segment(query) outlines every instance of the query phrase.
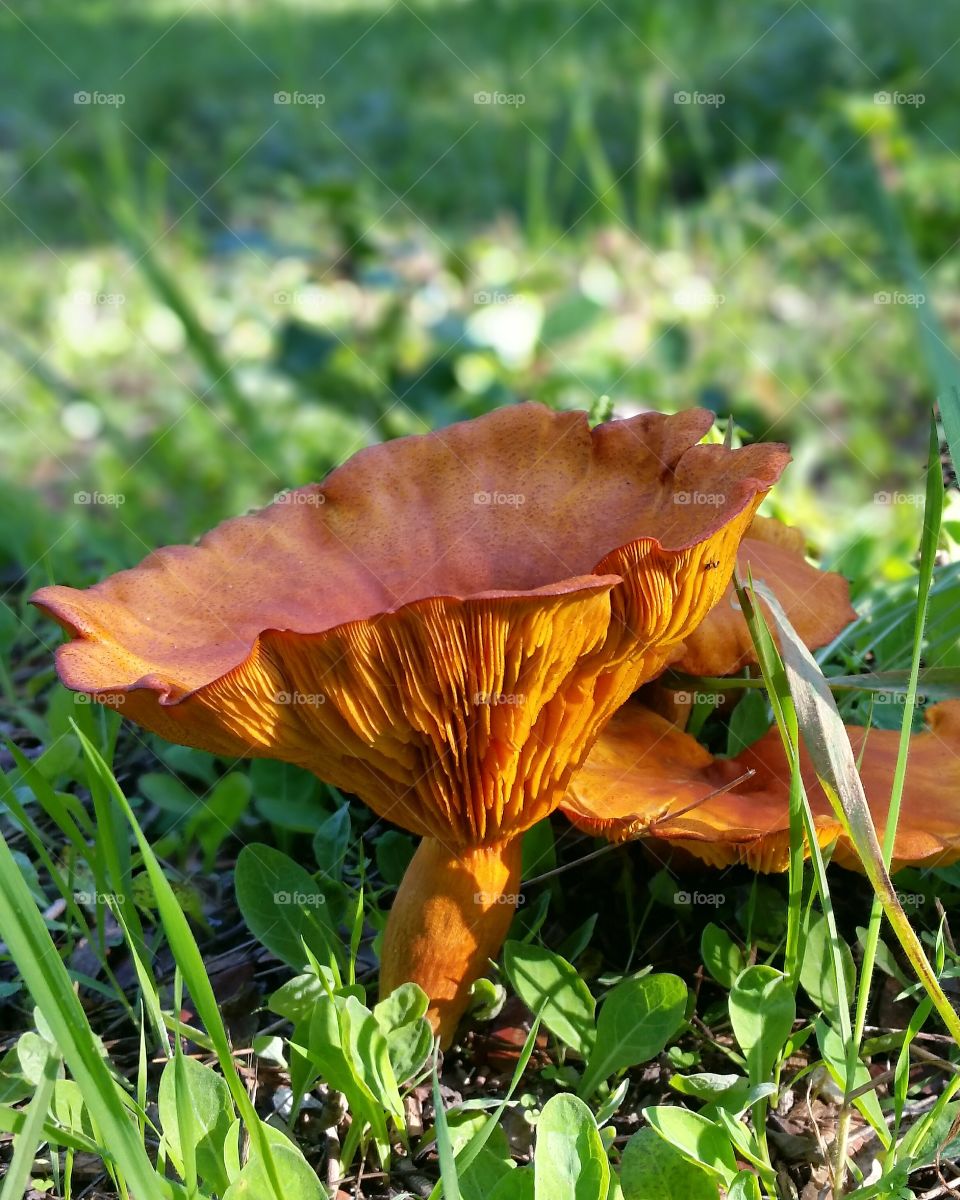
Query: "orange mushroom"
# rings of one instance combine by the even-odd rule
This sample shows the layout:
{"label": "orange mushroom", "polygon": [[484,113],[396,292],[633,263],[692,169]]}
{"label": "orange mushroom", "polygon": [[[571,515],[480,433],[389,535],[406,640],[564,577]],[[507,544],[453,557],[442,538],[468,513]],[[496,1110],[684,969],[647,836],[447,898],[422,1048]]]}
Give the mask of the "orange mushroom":
{"label": "orange mushroom", "polygon": [[[789,854],[789,765],[776,727],[735,758],[718,760],[690,736],[644,706],[631,701],[611,719],[571,786],[561,809],[580,829],[616,842],[646,836],[680,846],[715,868],[742,863],[759,872],[786,870]],[[934,705],[926,711],[927,731],[912,736],[903,796],[892,861],[893,871],[908,865],[945,866],[960,859],[960,701],[953,700]],[[846,727],[878,834],[883,841],[900,731]],[[821,847],[837,839],[832,861],[856,870],[859,858],[818,781],[812,762],[801,744],[800,769]],[[752,769],[756,774],[726,791],[715,794]]]}
{"label": "orange mushroom", "polygon": [[585,415],[524,403],[440,430],[364,449],[318,484],[291,492],[252,516],[227,521],[191,547],[169,547],[86,591],[46,586],[32,597],[72,638],[56,654],[64,684],[118,706],[122,713],[169,740],[228,756],[265,756],[296,763],[361,798],[376,812],[424,838],[392,906],[384,942],[381,985],[385,993],[406,979],[420,983],[431,998],[431,1017],[444,1043],[449,1042],[473,982],[502,943],[519,888],[520,834],[557,807],[603,724],[638,685],[662,672],[730,583],[736,550],[763,496],[789,460],[783,446],[759,445],[737,450],[698,444],[713,420],[707,411],[643,415],[590,428]]}
{"label": "orange mushroom", "polygon": [[[805,560],[806,538],[801,530],[774,519],[756,516],[742,542],[737,557],[737,571],[742,579],[751,577],[772,587],[793,628],[810,649],[817,649],[831,642],[857,615],[849,601],[849,584],[840,574],[815,568]],[[749,630],[740,612],[735,589],[731,582],[717,605],[686,639],[684,656],[675,663],[676,669],[695,676],[728,676],[757,661]],[[760,599],[760,608],[769,626],[775,627],[765,603]]]}

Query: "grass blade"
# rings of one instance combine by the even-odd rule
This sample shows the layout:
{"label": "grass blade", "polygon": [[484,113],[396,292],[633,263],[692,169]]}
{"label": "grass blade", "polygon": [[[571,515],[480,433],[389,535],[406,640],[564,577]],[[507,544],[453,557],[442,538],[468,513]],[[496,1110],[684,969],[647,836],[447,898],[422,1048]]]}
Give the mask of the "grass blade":
{"label": "grass blade", "polygon": [[783,661],[804,740],[822,786],[855,846],[866,873],[895,932],[919,979],[951,1034],[960,1046],[960,1019],[944,992],[900,903],[887,870],[849,741],[828,684],[812,656],[791,626],[776,596],[760,583],[753,590],[766,601],[780,634]]}
{"label": "grass blade", "polygon": [[223,1074],[256,1151],[263,1159],[276,1200],[284,1200],[270,1145],[263,1131],[264,1127],[238,1074],[217,1001],[204,965],[201,953],[179,902],[136,818],[122,790],[96,749],[74,723],[74,727],[89,763],[121,809],[132,829],[153,889],[162,925],[175,960],[183,975],[197,1012],[211,1038]]}
{"label": "grass blade", "polygon": [[65,967],[4,838],[0,834],[0,923],[8,949],[34,1000],[46,1020],[73,1078],[79,1083],[88,1106],[113,1160],[140,1200],[170,1200],[171,1187],[154,1172],[132,1120],[100,1051]]}

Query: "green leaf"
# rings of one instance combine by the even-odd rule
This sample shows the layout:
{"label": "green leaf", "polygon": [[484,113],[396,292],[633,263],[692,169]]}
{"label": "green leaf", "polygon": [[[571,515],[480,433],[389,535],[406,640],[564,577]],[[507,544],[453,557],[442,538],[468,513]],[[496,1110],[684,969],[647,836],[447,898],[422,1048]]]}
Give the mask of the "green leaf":
{"label": "green leaf", "polygon": [[405,983],[374,1007],[373,1013],[386,1039],[389,1057],[396,1079],[401,1082],[408,1080],[420,1071],[429,1057],[433,1044],[432,1028],[424,1016],[430,1004],[426,994],[416,983]]}
{"label": "green leaf", "polygon": [[56,1079],[50,1113],[58,1122],[72,1133],[84,1137],[93,1137],[94,1133],[80,1087],[74,1080],[65,1078]]}
{"label": "green leaf", "polygon": [[534,1160],[535,1194],[538,1200],[606,1200],[610,1174],[606,1152],[593,1116],[584,1102],[571,1094],[560,1094],[551,1098],[544,1106],[537,1124],[536,1151]]}
{"label": "green leaf", "polygon": [[[835,973],[833,967],[834,955],[828,922],[821,914],[812,914],[803,951],[800,973],[800,982],[809,997],[825,1016],[830,1024],[840,1026],[840,1006]],[[847,996],[853,995],[856,981],[856,969],[850,948],[842,938],[838,937],[836,948],[840,957]]]}
{"label": "green leaf", "polygon": [[[297,1146],[279,1130],[261,1122],[261,1133],[270,1146],[277,1179],[283,1196],[292,1200],[326,1200],[326,1193],[316,1173],[306,1160]],[[223,1194],[222,1200],[260,1200],[270,1194],[270,1181],[263,1158],[255,1151],[241,1170],[238,1176]]]}
{"label": "green leaf", "polygon": [[378,872],[386,884],[393,886],[399,885],[416,849],[415,840],[408,835],[395,830],[388,830],[377,838],[375,852]]}
{"label": "green leaf", "polygon": [[[235,1117],[234,1109],[227,1084],[219,1074],[193,1059],[182,1057],[181,1066],[188,1093],[184,1110],[190,1115],[189,1135],[195,1143],[197,1171],[207,1187],[219,1194],[228,1188],[230,1181],[225,1169],[225,1143]],[[158,1110],[165,1141],[171,1158],[178,1170],[183,1158],[180,1112],[178,1108],[176,1063],[172,1060],[167,1062],[161,1075],[158,1092]]]}
{"label": "green leaf", "polygon": [[643,1110],[644,1117],[654,1130],[673,1147],[693,1161],[701,1165],[725,1186],[730,1186],[737,1173],[736,1160],[729,1137],[719,1126],[698,1114],[676,1106],[658,1106]]}
{"label": "green leaf", "polygon": [[740,754],[768,731],[770,724],[770,715],[766,700],[763,694],[757,691],[748,691],[733,710],[729,721],[726,753],[730,756],[735,756]]}
{"label": "green leaf", "polygon": [[[871,1076],[867,1067],[859,1058],[855,1058],[853,1071],[848,1076],[849,1064],[846,1044],[838,1032],[823,1020],[819,1018],[815,1023],[817,1040],[824,1063],[835,1083],[842,1089],[853,1091],[871,1082]],[[861,1113],[875,1130],[881,1143],[886,1147],[890,1145],[891,1137],[875,1090],[867,1090],[853,1102]]]}
{"label": "green leaf", "polygon": [[320,821],[328,814],[321,799],[321,786],[319,780],[306,770],[271,759],[255,759],[251,765],[250,774],[256,809],[261,817],[279,828],[312,835]]}
{"label": "green leaf", "polygon": [[209,795],[202,801],[195,820],[191,823],[190,832],[195,836],[204,853],[204,863],[208,869],[212,868],[219,848],[226,838],[230,836],[249,804],[252,792],[250,780],[246,774],[235,772],[220,779]]}
{"label": "green leaf", "polygon": [[772,1081],[751,1086],[745,1077],[736,1075],[720,1075],[708,1073],[686,1076],[673,1075],[670,1080],[670,1086],[680,1093],[707,1102],[701,1114],[713,1120],[721,1110],[738,1116],[758,1101],[776,1093],[777,1087]]}
{"label": "green leaf", "polygon": [[761,1200],[761,1192],[758,1179],[751,1171],[740,1171],[727,1192],[727,1200]]}
{"label": "green leaf", "polygon": [[535,1200],[535,1189],[534,1168],[529,1166],[517,1169],[504,1176],[489,1194],[489,1200]]}
{"label": "green leaf", "polygon": [[336,967],[335,949],[336,933],[327,922],[325,891],[304,868],[282,852],[264,844],[249,844],[241,850],[235,869],[235,888],[238,905],[247,925],[255,937],[272,952],[295,969],[303,968],[308,960],[304,942],[320,963],[332,969]]}
{"label": "green leaf", "polygon": [[26,1110],[24,1123],[14,1143],[12,1158],[7,1165],[3,1187],[0,1191],[0,1200],[17,1200],[26,1195],[35,1157],[44,1138],[44,1125],[52,1097],[59,1065],[59,1058],[51,1053],[49,1048],[43,1065],[40,1080],[36,1091]]}
{"label": "green leaf", "polygon": [[697,1164],[691,1161],[651,1129],[642,1129],[629,1140],[622,1156],[620,1179],[624,1200],[718,1200],[719,1190],[715,1179]]}
{"label": "green leaf", "polygon": [[481,1149],[473,1156],[468,1166],[462,1166],[461,1154],[474,1138],[482,1136],[487,1120],[486,1113],[468,1110],[449,1116],[448,1125],[451,1143],[456,1157],[459,1184],[463,1200],[486,1200],[492,1190],[504,1175],[512,1173],[514,1168],[506,1135],[502,1128],[495,1128]]}
{"label": "green leaf", "polygon": [[399,1128],[403,1123],[403,1106],[389,1060],[386,1041],[373,1014],[354,997],[322,995],[318,997],[310,1019],[297,1028],[297,1040],[306,1035],[306,1043],[296,1045],[331,1087],[345,1095],[355,1120],[368,1125],[373,1133],[382,1161],[389,1155],[389,1134],[386,1117],[391,1114]]}
{"label": "green leaf", "polygon": [[335,985],[332,975],[328,977],[326,987],[322,979],[311,971],[307,971],[286,982],[269,997],[268,1005],[271,1010],[296,1024],[300,1021],[311,1017],[319,999],[325,996]]}
{"label": "green leaf", "polygon": [[733,986],[734,981],[746,965],[743,952],[726,930],[713,923],[708,923],[701,934],[700,950],[703,963],[713,978],[728,990]]}
{"label": "green leaf", "polygon": [[595,1000],[575,967],[558,955],[542,947],[515,941],[507,941],[504,947],[504,970],[515,991],[531,1011],[540,1013],[543,1024],[562,1041],[583,1058],[588,1058],[596,1037],[594,1021]]}
{"label": "green leaf", "polygon": [[615,1072],[647,1061],[659,1054],[684,1022],[687,999],[687,987],[680,978],[671,974],[653,974],[622,981],[612,990],[602,1005],[597,1025],[596,1044],[588,1060],[577,1094],[581,1097],[589,1096]]}
{"label": "green leaf", "polygon": [[198,796],[175,776],[159,772],[152,772],[141,775],[136,785],[139,793],[151,803],[163,811],[179,816],[192,812],[198,805]]}
{"label": "green leaf", "polygon": [[789,982],[780,972],[769,966],[757,965],[746,969],[738,977],[729,995],[728,1006],[733,1031],[746,1058],[751,1082],[754,1086],[768,1080],[790,1035],[796,1015],[796,1004]]}
{"label": "green leaf", "polygon": [[323,819],[317,827],[313,842],[313,852],[318,866],[325,876],[338,883],[342,877],[344,860],[350,843],[351,829],[350,809],[348,804],[343,804],[333,813]]}

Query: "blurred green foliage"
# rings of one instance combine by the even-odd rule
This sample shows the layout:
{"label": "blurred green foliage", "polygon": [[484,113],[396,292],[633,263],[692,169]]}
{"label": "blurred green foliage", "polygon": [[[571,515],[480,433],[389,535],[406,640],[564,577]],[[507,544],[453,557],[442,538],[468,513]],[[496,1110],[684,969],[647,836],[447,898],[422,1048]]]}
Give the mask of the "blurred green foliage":
{"label": "blurred green foliage", "polygon": [[0,326],[0,576],[7,591],[53,578],[80,585],[138,559],[157,543],[194,538],[222,517],[269,502],[278,491],[318,478],[364,443],[445,423],[521,397],[588,409],[609,396],[616,414],[703,404],[732,417],[746,436],[788,441],[796,463],[776,498],[777,514],[804,526],[816,547],[864,592],[874,580],[901,577],[918,541],[920,508],[913,498],[924,453],[924,414],[933,397],[917,345],[913,307],[875,209],[878,186],[890,191],[920,256],[925,281],[948,330],[956,323],[954,240],[960,161],[952,150],[959,92],[947,9],[845,3],[716,5],[532,0],[272,4],[155,0],[130,9],[111,0],[32,0],[0,10],[0,264],[7,284]]}

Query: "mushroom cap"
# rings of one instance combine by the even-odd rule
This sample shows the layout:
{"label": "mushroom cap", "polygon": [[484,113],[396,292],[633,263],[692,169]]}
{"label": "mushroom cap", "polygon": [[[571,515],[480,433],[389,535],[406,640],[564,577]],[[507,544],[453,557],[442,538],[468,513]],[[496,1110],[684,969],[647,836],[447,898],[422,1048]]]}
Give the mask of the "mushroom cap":
{"label": "mushroom cap", "polygon": [[[753,521],[737,552],[737,571],[746,580],[748,569],[755,581],[764,582],[774,590],[794,629],[809,648],[816,649],[829,643],[857,614],[850,604],[848,582],[838,573],[819,570],[805,561],[806,541],[802,531],[777,520],[758,516]],[[675,664],[676,669],[692,675],[711,676],[731,675],[757,660],[751,636],[740,611],[735,589],[731,583],[717,605],[687,638],[684,656]],[[771,628],[776,627],[761,599],[760,605]]]}
{"label": "mushroom cap", "polygon": [[[561,810],[581,829],[616,842],[646,836],[680,846],[715,868],[742,863],[759,872],[785,871],[789,855],[789,765],[776,727],[735,758],[719,759],[664,718],[636,703],[625,704],[601,733],[590,755],[570,786]],[[952,700],[926,710],[927,730],[911,737],[903,797],[891,869],[910,865],[944,866],[960,859],[960,701]],[[883,839],[900,735],[899,731],[846,726],[879,838]],[[838,839],[832,861],[859,870],[859,858],[818,781],[811,760],[801,744],[801,772],[821,846]],[[757,773],[731,790],[711,795],[751,769]]]}
{"label": "mushroom cap", "polygon": [[87,590],[46,586],[31,598],[72,636],[57,652],[57,668],[66,686],[94,695],[164,738],[227,756],[268,756],[296,763],[364,799],[376,812],[412,830],[462,845],[487,843],[526,828],[555,807],[601,725],[640,682],[660,672],[729,584],[737,546],[764,494],[789,460],[783,446],[759,445],[735,451],[697,443],[713,421],[710,413],[646,414],[590,429],[586,415],[524,403],[436,431],[362,449],[324,481],[280,496],[267,509],[223,523],[192,546],[167,547]]}

